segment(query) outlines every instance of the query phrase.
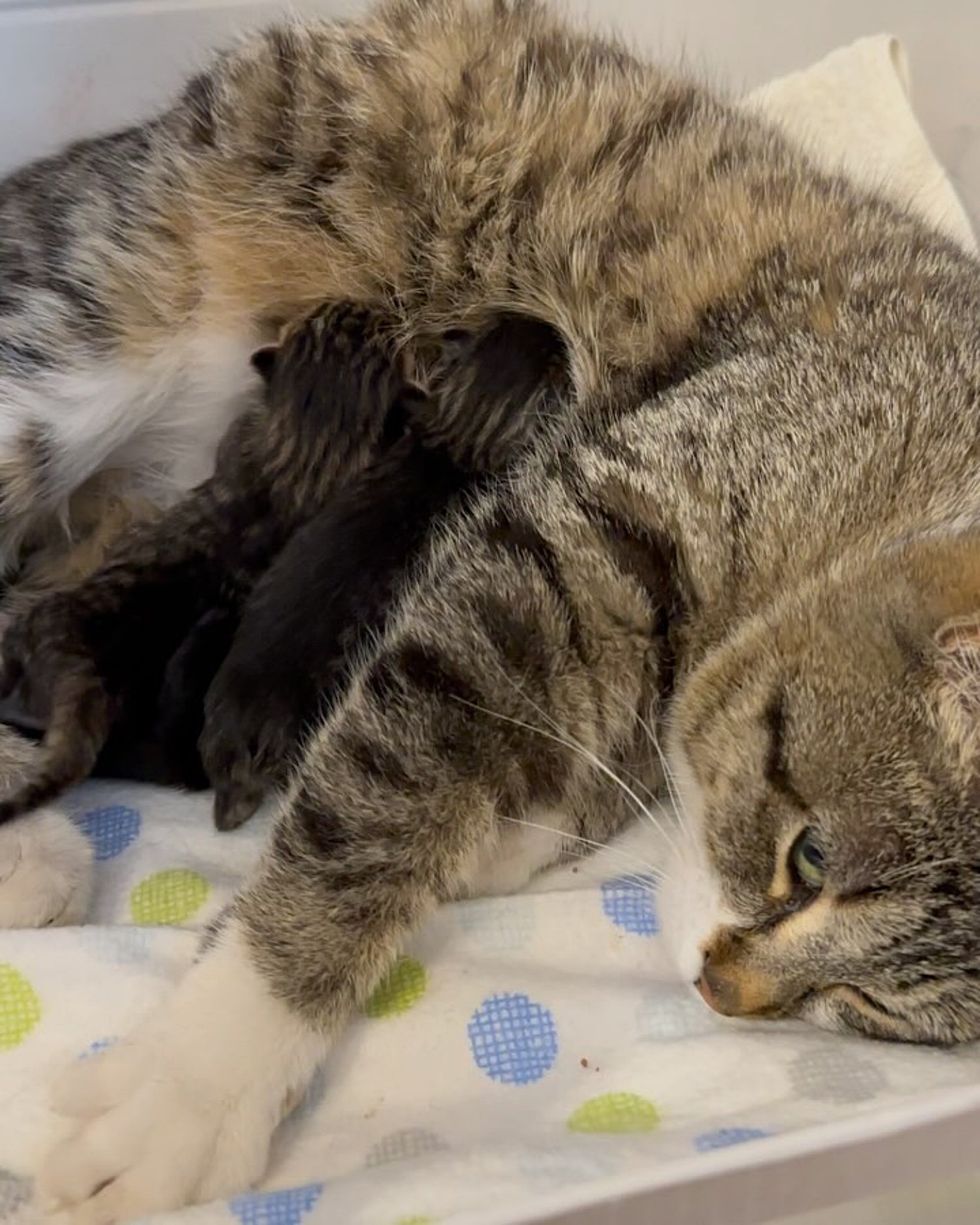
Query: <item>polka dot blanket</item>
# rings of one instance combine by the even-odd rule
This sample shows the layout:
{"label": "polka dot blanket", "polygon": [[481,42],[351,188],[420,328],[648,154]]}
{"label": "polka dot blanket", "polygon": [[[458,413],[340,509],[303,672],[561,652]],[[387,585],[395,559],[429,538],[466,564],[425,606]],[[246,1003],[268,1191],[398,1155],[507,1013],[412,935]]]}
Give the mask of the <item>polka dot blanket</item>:
{"label": "polka dot blanket", "polygon": [[[933,1088],[980,1080],[980,1058],[971,1053],[899,1048],[770,1024],[735,1026],[717,1019],[674,976],[659,943],[655,889],[630,875],[593,880],[583,864],[531,893],[449,905],[406,951],[283,1127],[265,1187],[184,1215],[213,1225],[402,1225],[464,1220],[491,1205],[520,1210],[558,1189],[600,1187],[612,1178],[739,1146],[765,1145],[772,1137],[882,1109]],[[216,915],[260,850],[269,819],[260,817],[233,835],[212,830],[209,799],[138,786],[92,782],[69,796],[68,811],[93,844],[98,879],[87,926],[0,934],[0,1071],[4,1100],[0,1142],[0,1217],[33,1219],[28,1178],[49,1127],[44,1086],[66,1059],[84,1059],[109,1045],[154,1007],[194,956],[200,929]]]}
{"label": "polka dot blanket", "polygon": [[[859,1128],[872,1135],[903,1110],[930,1110],[952,1093],[980,1092],[980,1053],[896,1047],[824,1034],[801,1026],[722,1022],[674,978],[658,937],[657,896],[652,886],[599,864],[567,871],[531,893],[448,906],[417,938],[364,1009],[278,1135],[272,1166],[262,1188],[171,1216],[202,1225],[459,1225],[532,1219],[558,1201],[587,1203],[636,1180],[696,1180],[700,1172],[760,1161],[764,1153],[834,1144]],[[94,846],[96,891],[84,927],[0,932],[0,1222],[35,1220],[30,1177],[51,1130],[46,1087],[59,1068],[109,1046],[156,1006],[194,956],[200,929],[217,914],[259,852],[269,821],[260,817],[232,835],[213,832],[209,800],[140,786],[92,782],[67,797],[66,809]],[[866,40],[764,91],[753,100],[809,142],[816,156],[881,180],[889,165],[901,169],[889,188],[965,243],[971,241],[959,204],[928,151],[897,76],[895,44],[882,38]]]}

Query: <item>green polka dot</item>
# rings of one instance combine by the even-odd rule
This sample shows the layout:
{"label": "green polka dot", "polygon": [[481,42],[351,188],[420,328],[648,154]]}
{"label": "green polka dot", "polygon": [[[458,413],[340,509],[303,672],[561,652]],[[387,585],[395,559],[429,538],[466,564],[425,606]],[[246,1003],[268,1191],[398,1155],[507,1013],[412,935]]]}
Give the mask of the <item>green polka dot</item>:
{"label": "green polka dot", "polygon": [[131,912],[135,923],[143,925],[174,925],[187,921],[198,911],[206,899],[210,889],[208,881],[197,873],[188,869],[169,869],[152,874],[135,886],[130,895]]}
{"label": "green polka dot", "polygon": [[365,1007],[366,1015],[375,1019],[397,1015],[406,1011],[416,1004],[426,991],[427,977],[425,968],[418,960],[402,956],[375,991]]}
{"label": "green polka dot", "polygon": [[647,1099],[633,1093],[615,1092],[605,1094],[588,1100],[575,1110],[569,1118],[567,1126],[572,1131],[587,1133],[621,1133],[646,1132],[654,1130],[659,1124],[659,1114],[654,1104]]}
{"label": "green polka dot", "polygon": [[0,964],[0,1050],[16,1047],[25,1039],[41,1018],[41,1006],[36,992],[23,974],[9,964]]}

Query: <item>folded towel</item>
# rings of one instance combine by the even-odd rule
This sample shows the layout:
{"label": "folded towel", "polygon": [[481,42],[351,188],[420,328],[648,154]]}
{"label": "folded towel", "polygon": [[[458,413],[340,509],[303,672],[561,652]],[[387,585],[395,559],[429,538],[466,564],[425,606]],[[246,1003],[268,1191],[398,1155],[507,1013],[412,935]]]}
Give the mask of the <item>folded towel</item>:
{"label": "folded towel", "polygon": [[976,241],[966,214],[942,167],[936,160],[910,104],[910,76],[906,53],[899,40],[885,34],[862,39],[834,52],[809,69],[787,75],[754,91],[744,103],[768,115],[827,169],[842,172],[861,183],[878,190],[898,205],[912,209],[967,249],[976,250]]}

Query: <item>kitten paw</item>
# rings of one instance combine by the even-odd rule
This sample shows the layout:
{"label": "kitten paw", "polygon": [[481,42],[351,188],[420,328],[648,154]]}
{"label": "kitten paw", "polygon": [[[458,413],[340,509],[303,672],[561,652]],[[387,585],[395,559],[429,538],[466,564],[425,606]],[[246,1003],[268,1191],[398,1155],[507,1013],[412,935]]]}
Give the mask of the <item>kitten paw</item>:
{"label": "kitten paw", "polygon": [[237,828],[255,813],[268,791],[285,775],[291,755],[295,753],[301,735],[302,721],[300,717],[315,700],[300,700],[298,683],[291,697],[280,697],[270,676],[254,677],[225,666],[219,671],[207,695],[205,706],[205,725],[198,745],[204,767],[215,792],[214,820],[217,828],[224,831]]}
{"label": "kitten paw", "polygon": [[51,925],[72,925],[82,921],[87,910],[92,888],[92,847],[85,835],[63,814],[51,809],[41,809],[0,825],[0,928],[33,928]]}

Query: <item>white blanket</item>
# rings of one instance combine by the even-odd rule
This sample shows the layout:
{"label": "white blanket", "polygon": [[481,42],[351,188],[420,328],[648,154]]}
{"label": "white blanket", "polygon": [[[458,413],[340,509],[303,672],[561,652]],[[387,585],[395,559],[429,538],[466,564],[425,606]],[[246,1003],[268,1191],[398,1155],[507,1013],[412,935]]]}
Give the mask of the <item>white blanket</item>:
{"label": "white blanket", "polygon": [[[516,1221],[637,1185],[684,1181],[761,1154],[819,1147],[891,1127],[908,1106],[939,1112],[973,1092],[980,1103],[980,1053],[903,1048],[835,1037],[797,1025],[723,1023],[674,980],[657,938],[656,896],[617,872],[637,869],[624,848],[526,895],[448,906],[423,934],[336,1051],[301,1107],[284,1126],[265,1189],[174,1216],[215,1225],[409,1225]],[[70,796],[67,807],[94,844],[99,877],[87,927],[0,933],[0,1219],[35,1219],[29,1177],[52,1126],[45,1104],[47,1083],[60,1066],[112,1042],[157,1003],[194,955],[197,930],[217,912],[257,854],[269,820],[262,817],[232,836],[211,829],[209,800],[134,785],[89,783]],[[973,242],[964,213],[935,162],[907,104],[902,50],[885,37],[863,41],[750,98],[807,140],[816,155],[882,187],[966,245]]]}

